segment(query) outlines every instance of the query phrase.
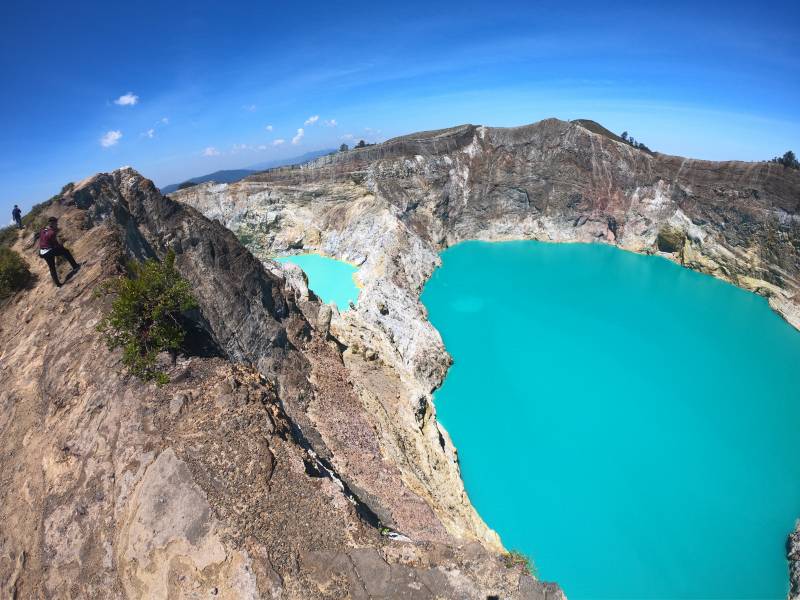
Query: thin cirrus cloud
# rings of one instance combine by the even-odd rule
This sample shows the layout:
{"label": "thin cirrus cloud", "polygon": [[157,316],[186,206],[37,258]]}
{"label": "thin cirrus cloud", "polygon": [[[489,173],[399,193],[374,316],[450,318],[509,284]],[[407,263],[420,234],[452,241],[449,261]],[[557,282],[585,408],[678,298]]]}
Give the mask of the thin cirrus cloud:
{"label": "thin cirrus cloud", "polygon": [[280,139],[275,139],[272,143],[273,146],[279,146],[284,144],[286,140],[278,138]]}
{"label": "thin cirrus cloud", "polygon": [[313,115],[308,118],[304,123],[305,126],[309,126],[315,124],[319,119],[319,115]]}
{"label": "thin cirrus cloud", "polygon": [[294,145],[299,145],[305,134],[304,129],[302,128],[298,128],[297,130],[297,134],[293,137],[291,143]]}
{"label": "thin cirrus cloud", "polygon": [[203,150],[202,155],[208,157],[217,156],[221,153],[214,147],[207,147]]}
{"label": "thin cirrus cloud", "polygon": [[117,144],[123,135],[121,131],[117,130],[110,130],[103,135],[100,139],[100,145],[105,148],[111,147]]}
{"label": "thin cirrus cloud", "polygon": [[245,105],[244,104],[243,109],[249,112],[255,112],[257,108],[258,107],[254,104],[249,104],[251,105]]}
{"label": "thin cirrus cloud", "polygon": [[322,123],[328,127],[337,127],[338,125],[336,119],[331,119],[330,120],[326,120]]}
{"label": "thin cirrus cloud", "polygon": [[269,132],[273,131],[273,125],[271,124],[265,126],[265,130]]}
{"label": "thin cirrus cloud", "polygon": [[121,106],[132,106],[136,105],[139,101],[139,97],[131,92],[129,92],[114,100],[114,104]]}
{"label": "thin cirrus cloud", "polygon": [[150,139],[154,138],[155,136],[155,129],[153,128],[149,128],[144,134],[144,136]]}

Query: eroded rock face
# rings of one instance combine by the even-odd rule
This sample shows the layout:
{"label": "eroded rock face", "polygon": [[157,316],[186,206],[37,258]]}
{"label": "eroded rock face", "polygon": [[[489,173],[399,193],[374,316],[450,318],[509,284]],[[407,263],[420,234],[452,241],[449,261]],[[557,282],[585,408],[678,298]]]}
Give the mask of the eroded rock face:
{"label": "eroded rock face", "polygon": [[[0,595],[4,598],[484,598],[490,595],[513,598],[559,598],[561,593],[516,569],[507,569],[498,553],[488,549],[468,525],[458,537],[422,477],[409,479],[385,450],[372,409],[406,401],[383,372],[375,370],[369,383],[355,382],[337,340],[322,334],[328,322],[319,305],[279,268],[269,270],[242,248],[229,231],[189,208],[162,197],[150,182],[128,168],[82,181],[48,210],[59,218],[64,240],[84,266],[79,275],[61,289],[52,288],[44,264],[21,239],[16,246],[30,264],[37,283],[0,306]],[[118,274],[126,257],[162,256],[174,248],[178,270],[193,284],[200,308],[192,318],[214,356],[182,358],[169,371],[173,383],[159,387],[124,376],[118,353],[109,353],[95,329],[107,301],[93,292],[100,283]],[[417,450],[431,453],[449,469],[454,465],[441,446],[428,447],[418,432]],[[367,406],[360,386],[380,394]],[[414,448],[408,448],[406,461],[414,461]]]}

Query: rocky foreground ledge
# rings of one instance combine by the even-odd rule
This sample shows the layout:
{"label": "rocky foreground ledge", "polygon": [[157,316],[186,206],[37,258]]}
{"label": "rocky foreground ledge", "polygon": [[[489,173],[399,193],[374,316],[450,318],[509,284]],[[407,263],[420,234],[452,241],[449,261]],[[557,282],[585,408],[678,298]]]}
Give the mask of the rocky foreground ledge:
{"label": "rocky foreground ledge", "polygon": [[[80,273],[60,290],[53,287],[26,234],[14,243],[37,277],[35,283],[0,305],[0,598],[299,598],[508,598],[538,600],[563,598],[557,586],[541,583],[503,555],[496,540],[474,514],[460,486],[457,466],[436,428],[422,426],[410,407],[416,401],[391,373],[330,335],[330,313],[288,272],[266,269],[228,230],[193,209],[162,196],[152,183],[129,168],[81,181],[52,203],[46,213],[59,217],[65,242],[84,265]],[[176,252],[176,267],[191,284],[200,308],[192,315],[197,349],[170,369],[170,384],[159,387],[124,376],[119,354],[108,352],[95,328],[107,301],[93,293],[102,282],[121,273],[121,263],[130,258],[162,257],[170,248]]]}

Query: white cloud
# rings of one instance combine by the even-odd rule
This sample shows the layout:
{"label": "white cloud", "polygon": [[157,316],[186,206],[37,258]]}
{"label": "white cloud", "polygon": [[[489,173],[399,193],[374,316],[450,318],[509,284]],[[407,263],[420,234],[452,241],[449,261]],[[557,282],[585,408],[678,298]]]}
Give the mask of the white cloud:
{"label": "white cloud", "polygon": [[107,148],[116,145],[123,135],[121,131],[117,130],[110,130],[100,138],[100,143],[102,147]]}
{"label": "white cloud", "polygon": [[265,130],[270,132],[273,131],[273,125],[271,124],[267,125],[266,124]]}
{"label": "white cloud", "polygon": [[208,147],[203,150],[202,155],[205,156],[209,157],[213,156],[217,156],[221,153],[214,147]]}
{"label": "white cloud", "polygon": [[160,123],[165,125],[169,124],[169,118],[165,117],[164,116],[161,120],[160,118]]}
{"label": "white cloud", "polygon": [[293,137],[291,142],[294,146],[299,144],[303,138],[305,133],[303,128],[298,128],[297,130],[297,134]]}
{"label": "white cloud", "polygon": [[262,151],[267,150],[268,147],[267,146],[262,144],[257,147],[258,150]]}
{"label": "white cloud", "polygon": [[151,128],[152,129],[148,129],[143,135],[151,139],[154,138],[155,134],[155,129]]}
{"label": "white cloud", "polygon": [[326,120],[324,121],[324,125],[328,127],[334,127],[338,126],[336,119],[329,119],[331,120]]}
{"label": "white cloud", "polygon": [[312,125],[315,123],[319,120],[319,115],[314,115],[310,117],[304,122],[305,127],[306,126]]}
{"label": "white cloud", "polygon": [[350,140],[354,139],[354,135],[352,133],[349,133],[342,135],[340,139],[345,140]]}
{"label": "white cloud", "polygon": [[250,112],[254,112],[256,109],[257,108],[255,104],[251,104],[249,105],[245,105],[244,104],[243,109]]}
{"label": "white cloud", "polygon": [[272,143],[273,146],[277,146],[282,145],[286,142],[285,141],[284,139],[275,139]]}
{"label": "white cloud", "polygon": [[131,92],[129,92],[121,96],[118,99],[114,100],[114,103],[120,106],[132,106],[137,104],[139,100],[139,97]]}

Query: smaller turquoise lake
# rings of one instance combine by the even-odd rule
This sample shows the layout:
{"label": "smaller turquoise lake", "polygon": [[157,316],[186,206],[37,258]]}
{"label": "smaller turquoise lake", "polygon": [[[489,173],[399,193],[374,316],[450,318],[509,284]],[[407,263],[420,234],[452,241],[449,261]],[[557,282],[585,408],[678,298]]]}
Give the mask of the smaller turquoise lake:
{"label": "smaller turquoise lake", "polygon": [[508,547],[531,556],[541,578],[561,584],[570,600],[653,599],[784,600],[789,587],[785,540],[800,512],[800,334],[769,309],[765,299],[657,257],[635,255],[601,244],[492,243],[466,242],[448,249],[420,297],[455,361],[435,399],[438,416],[457,446],[466,489],[478,512]]}
{"label": "smaller turquoise lake", "polygon": [[355,303],[360,293],[353,277],[356,272],[357,268],[345,262],[317,254],[303,254],[277,258],[276,262],[285,263],[290,262],[300,267],[305,273],[308,279],[310,289],[326,303],[334,303],[341,312],[347,310],[351,301]]}

